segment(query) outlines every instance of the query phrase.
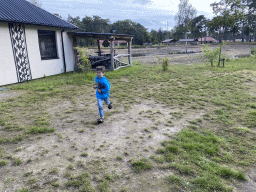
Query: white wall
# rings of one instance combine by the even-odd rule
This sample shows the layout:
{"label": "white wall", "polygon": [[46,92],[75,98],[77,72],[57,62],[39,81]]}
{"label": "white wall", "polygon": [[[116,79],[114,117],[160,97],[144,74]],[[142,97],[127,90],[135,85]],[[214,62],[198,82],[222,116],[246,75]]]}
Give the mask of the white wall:
{"label": "white wall", "polygon": [[[64,71],[64,66],[63,55],[62,44],[61,33],[62,29],[48,27],[34,26],[25,26],[26,34],[27,46],[30,64],[32,76],[33,79],[43,77],[44,75],[48,76],[63,73]],[[38,34],[37,29],[43,30],[47,30],[56,31],[56,35],[57,53],[58,57],[57,59],[41,60],[39,45]],[[66,71],[73,71],[74,69],[74,62],[73,44],[73,40],[69,37],[65,31],[63,33],[64,46],[65,56],[66,67]]]}
{"label": "white wall", "polygon": [[16,83],[18,82],[17,77],[15,64],[13,54],[10,36],[8,24],[6,23],[1,23],[0,21],[0,86],[8,84]]}
{"label": "white wall", "polygon": [[[25,25],[25,30],[27,47],[28,55],[32,77],[34,79],[52,75],[59,74],[64,72],[64,66],[62,46],[61,33],[62,29],[58,28],[38,26],[29,25]],[[13,54],[8,24],[0,22],[0,73],[0,86],[3,85],[10,84],[18,82],[17,77]],[[38,29],[43,30],[47,30],[56,31],[56,35],[57,53],[58,57],[57,59],[41,60],[39,45],[38,33]],[[66,68],[67,73],[74,70],[74,62],[73,39],[67,35],[66,29],[63,33]]]}
{"label": "white wall", "polygon": [[[46,27],[32,26],[27,26],[26,24],[25,28],[28,54],[31,70],[33,80],[34,79],[57,74],[64,72],[64,68],[61,39],[60,29]],[[43,30],[47,30],[56,31],[56,35],[57,53],[58,57],[57,59],[41,60],[40,50],[39,48],[38,29]]]}
{"label": "white wall", "polygon": [[68,35],[67,32],[64,32],[63,34],[64,46],[65,54],[66,66],[66,70],[67,72],[74,71],[75,59],[73,47],[73,38]]}

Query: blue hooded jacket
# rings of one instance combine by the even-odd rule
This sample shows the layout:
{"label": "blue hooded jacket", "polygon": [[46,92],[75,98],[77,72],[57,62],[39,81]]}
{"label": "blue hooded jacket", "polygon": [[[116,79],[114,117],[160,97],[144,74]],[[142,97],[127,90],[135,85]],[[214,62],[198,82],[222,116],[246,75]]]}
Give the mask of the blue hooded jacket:
{"label": "blue hooded jacket", "polygon": [[95,78],[95,82],[98,87],[99,82],[103,87],[103,89],[101,89],[101,93],[98,92],[98,88],[96,91],[96,98],[99,99],[105,99],[109,98],[109,91],[111,87],[110,88],[110,84],[107,78],[103,76],[104,77],[98,78],[97,75]]}

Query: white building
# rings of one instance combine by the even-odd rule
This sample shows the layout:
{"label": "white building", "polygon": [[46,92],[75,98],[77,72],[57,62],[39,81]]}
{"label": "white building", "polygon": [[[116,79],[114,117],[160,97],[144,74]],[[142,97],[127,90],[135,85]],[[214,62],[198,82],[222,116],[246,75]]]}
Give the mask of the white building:
{"label": "white building", "polygon": [[1,71],[0,80],[0,86],[29,80],[62,73],[74,70],[75,58],[73,48],[73,40],[71,36],[69,36],[67,32],[77,28],[75,25],[69,23],[34,5],[24,0],[1,0],[0,3],[0,73]]}

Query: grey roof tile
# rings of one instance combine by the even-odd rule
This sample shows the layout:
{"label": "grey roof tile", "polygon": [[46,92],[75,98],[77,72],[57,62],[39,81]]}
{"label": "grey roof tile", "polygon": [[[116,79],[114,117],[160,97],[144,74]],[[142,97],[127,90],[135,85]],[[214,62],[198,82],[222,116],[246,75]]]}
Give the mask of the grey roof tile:
{"label": "grey roof tile", "polygon": [[8,22],[23,23],[37,25],[56,27],[66,28],[70,28],[74,29],[78,27],[61,19],[54,15],[32,4],[25,0],[0,0],[0,21]]}

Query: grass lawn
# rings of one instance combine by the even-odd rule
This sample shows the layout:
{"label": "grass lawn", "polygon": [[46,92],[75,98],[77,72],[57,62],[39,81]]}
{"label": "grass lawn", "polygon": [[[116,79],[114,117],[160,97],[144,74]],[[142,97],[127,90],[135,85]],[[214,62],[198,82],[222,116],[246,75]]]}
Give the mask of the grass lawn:
{"label": "grass lawn", "polygon": [[[4,189],[15,189],[20,192],[31,191],[93,191],[142,191],[156,191],[157,189],[165,191],[232,191],[238,187],[247,180],[246,172],[255,165],[256,159],[256,72],[255,57],[236,60],[231,60],[225,63],[225,68],[211,67],[209,63],[186,65],[181,64],[169,66],[167,71],[163,71],[161,64],[147,65],[136,63],[129,67],[105,74],[111,84],[111,98],[114,104],[114,110],[105,113],[105,123],[99,126],[96,124],[97,112],[93,87],[95,73],[70,73],[48,77],[19,84],[7,86],[12,91],[20,92],[19,96],[0,100],[0,168],[3,173],[0,179],[4,185]],[[133,128],[122,137],[130,144],[131,148],[121,145],[113,150],[119,152],[112,159],[108,156],[104,158],[100,156],[109,150],[115,141],[106,141],[92,140],[88,148],[79,145],[78,138],[73,139],[72,134],[82,135],[91,134],[90,139],[105,127],[113,128],[116,122],[110,118],[117,117],[120,122],[127,121],[128,116],[122,116],[123,113],[136,116],[136,119],[129,120]],[[54,156],[60,163],[65,160],[63,167],[39,166],[40,160],[46,157],[50,158],[54,150]],[[144,102],[148,102],[164,107],[157,110],[152,109],[148,110],[139,109],[135,114],[131,114],[134,107]],[[164,126],[168,130],[164,133],[165,141],[151,142],[157,133],[161,132]],[[35,155],[30,157],[29,144],[35,142],[39,143]],[[180,131],[172,134],[168,131],[180,121],[184,122]],[[39,145],[42,140],[48,138],[52,148]],[[61,146],[65,145],[70,144],[66,148],[66,156],[62,156]],[[19,170],[19,167],[32,165],[33,170]],[[135,138],[131,132],[137,129],[141,129],[140,134]],[[156,171],[159,177],[154,178],[147,176]],[[132,178],[144,178],[143,182],[137,183]],[[143,120],[150,123],[144,126],[139,120]],[[62,106],[61,110],[53,107],[59,104]],[[128,169],[117,172],[122,166]],[[75,132],[65,132],[66,128]],[[154,144],[148,146],[149,141]],[[137,148],[143,150],[138,153]],[[50,138],[56,139],[51,142]]]}

